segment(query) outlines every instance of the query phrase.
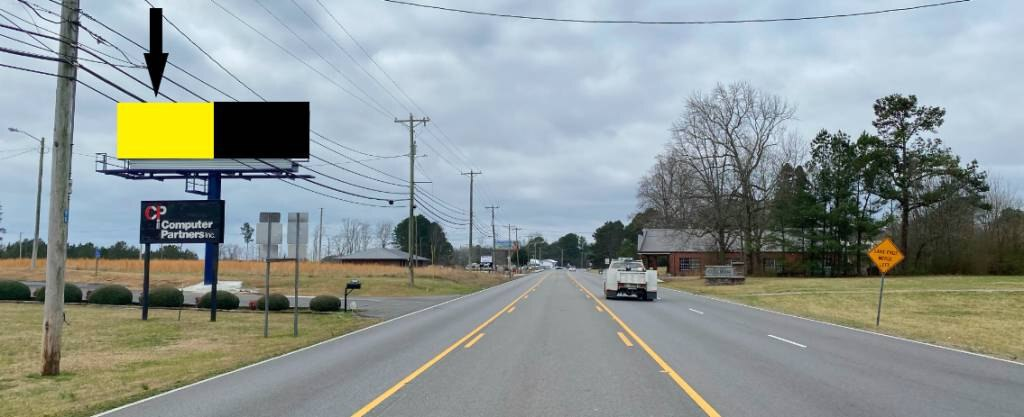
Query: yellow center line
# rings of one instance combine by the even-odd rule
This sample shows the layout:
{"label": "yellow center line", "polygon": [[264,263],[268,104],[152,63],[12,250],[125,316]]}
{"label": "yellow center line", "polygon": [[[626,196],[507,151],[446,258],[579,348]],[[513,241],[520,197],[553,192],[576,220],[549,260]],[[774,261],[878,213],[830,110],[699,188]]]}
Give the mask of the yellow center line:
{"label": "yellow center line", "polygon": [[628,347],[633,347],[633,343],[628,339],[626,335],[621,332],[617,332],[617,334],[621,341]]}
{"label": "yellow center line", "polygon": [[[604,307],[605,312],[632,338],[693,401],[710,417],[721,417],[719,413],[693,388],[664,360],[642,339],[611,310],[600,300],[594,297],[595,302]],[[582,286],[576,279],[570,276],[570,277],[579,287],[592,296],[594,295]]]}
{"label": "yellow center line", "polygon": [[516,306],[513,306],[507,310],[507,313],[512,313],[514,310],[515,312]]}
{"label": "yellow center line", "polygon": [[479,333],[463,347],[467,349],[470,348],[478,342],[478,341],[486,334],[482,332],[480,333]]}
{"label": "yellow center line", "polygon": [[516,304],[519,300],[524,298],[532,290],[541,284],[547,277],[542,277],[538,282],[488,319],[433,358],[428,361],[353,414],[352,417],[361,417],[367,414],[380,404],[442,359],[459,346],[478,333],[484,328],[495,320],[503,313]]}

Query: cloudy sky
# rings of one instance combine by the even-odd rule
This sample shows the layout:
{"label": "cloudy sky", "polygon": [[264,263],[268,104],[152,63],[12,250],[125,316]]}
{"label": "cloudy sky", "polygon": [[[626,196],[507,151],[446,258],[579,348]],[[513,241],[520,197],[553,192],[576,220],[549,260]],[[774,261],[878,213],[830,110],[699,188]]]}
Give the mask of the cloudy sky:
{"label": "cloudy sky", "polygon": [[[986,170],[1012,186],[1024,185],[1022,120],[1024,29],[1019,20],[1024,3],[986,0],[903,13],[807,22],[701,26],[591,25],[488,18],[401,6],[377,0],[321,0],[387,74],[382,73],[314,0],[262,0],[267,10],[249,0],[156,1],[163,13],[239,79],[268,100],[298,100],[312,103],[311,127],[343,145],[377,156],[408,153],[408,134],[392,118],[422,111],[433,120],[419,137],[420,164],[416,178],[433,182],[422,187],[454,208],[442,210],[450,217],[466,218],[454,209],[468,211],[468,180],[458,171],[477,169],[476,218],[489,229],[490,216],[482,206],[497,205],[496,222],[555,238],[569,231],[589,234],[606,219],[626,220],[636,209],[635,186],[669,138],[668,129],[688,95],[725,83],[743,81],[787,99],[799,109],[791,128],[807,139],[822,127],[856,133],[870,128],[872,100],[891,93],[917,94],[924,104],[943,106],[949,111],[940,135],[963,159],[977,159]],[[115,151],[115,103],[97,93],[78,88],[70,241],[138,241],[138,200],[188,198],[182,182],[126,181],[95,173],[91,153]],[[917,5],[923,0],[808,1],[772,0],[615,1],[608,0],[520,1],[422,0],[431,4],[509,13],[590,19],[696,20],[807,16]],[[404,208],[369,208],[323,198],[276,181],[228,181],[223,187],[228,209],[228,242],[240,243],[239,225],[255,221],[259,211],[325,211],[325,223],[335,230],[342,218],[400,222]],[[33,145],[30,139],[0,130],[0,199],[7,242],[32,233],[37,153],[18,154]],[[0,125],[52,137],[54,78],[0,67]],[[169,26],[165,28],[165,46],[171,61],[226,93],[222,94],[171,67],[165,74],[208,100],[259,100]],[[82,1],[88,14],[142,44],[147,44],[148,6],[144,1]],[[13,0],[0,0],[0,24],[35,22],[48,31],[58,28]],[[142,50],[88,19],[84,25],[123,50],[134,63],[142,62]],[[99,63],[89,66],[146,99],[153,97],[146,87]],[[399,158],[364,162],[392,176],[407,178],[408,160]],[[0,63],[55,73],[55,63],[0,54]],[[351,182],[395,192],[403,189],[319,165],[317,169]],[[82,80],[120,101],[134,100],[89,75],[80,73]],[[165,81],[161,91],[182,102],[200,100]],[[121,54],[82,32],[82,43],[113,56]],[[312,153],[333,162],[348,162],[336,153],[313,144]],[[448,227],[449,236],[456,245],[467,244],[467,229]],[[0,46],[39,53],[47,52],[2,37]],[[390,178],[353,163],[345,167],[381,180]],[[146,81],[146,69],[128,67],[127,72]],[[32,40],[0,27],[0,33],[25,42]],[[49,172],[44,183],[44,239]],[[367,157],[335,146],[335,150],[360,160]],[[218,4],[256,28],[256,32],[226,13]],[[327,37],[302,11],[310,13]],[[37,2],[55,12],[53,3]],[[324,178],[324,183],[352,189]],[[291,51],[290,55],[263,36]]]}

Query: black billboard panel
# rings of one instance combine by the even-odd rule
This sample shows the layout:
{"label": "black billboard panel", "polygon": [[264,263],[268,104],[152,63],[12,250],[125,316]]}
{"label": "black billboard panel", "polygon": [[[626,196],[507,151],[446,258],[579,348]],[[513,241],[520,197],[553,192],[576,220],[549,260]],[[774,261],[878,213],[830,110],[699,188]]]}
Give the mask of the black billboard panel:
{"label": "black billboard panel", "polygon": [[153,243],[157,244],[176,243],[224,243],[224,222],[225,204],[223,200],[177,200],[173,201],[141,201],[140,244]]}
{"label": "black billboard panel", "polygon": [[308,102],[215,102],[214,107],[214,158],[260,158],[309,159],[309,120],[310,108]]}

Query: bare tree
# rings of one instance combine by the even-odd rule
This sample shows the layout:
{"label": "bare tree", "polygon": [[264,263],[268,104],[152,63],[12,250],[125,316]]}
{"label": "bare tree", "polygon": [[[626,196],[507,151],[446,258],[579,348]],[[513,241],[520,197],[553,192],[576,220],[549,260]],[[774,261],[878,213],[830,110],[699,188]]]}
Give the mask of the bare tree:
{"label": "bare tree", "polygon": [[806,159],[805,147],[795,135],[785,130],[785,123],[793,117],[794,108],[777,96],[760,91],[745,83],[737,83],[726,86],[719,84],[709,94],[695,93],[687,99],[685,111],[672,127],[673,139],[649,173],[641,180],[638,195],[642,208],[653,208],[661,217],[660,222],[675,228],[692,230],[699,234],[712,237],[721,262],[725,260],[725,253],[732,250],[738,238],[746,258],[749,272],[758,266],[761,251],[765,244],[764,232],[767,227],[768,200],[773,193],[778,173],[784,164],[797,165]]}
{"label": "bare tree", "polygon": [[[746,83],[735,83],[728,86],[718,84],[709,95],[695,94],[688,100],[686,114],[676,127],[677,139],[683,154],[712,187],[704,187],[709,191],[713,208],[724,216],[735,216],[747,262],[748,272],[752,272],[759,262],[760,252],[764,245],[767,205],[778,170],[775,162],[787,159],[783,154],[773,154],[786,136],[785,123],[793,118],[794,108],[778,96],[761,91]],[[724,191],[729,192],[725,196],[717,194]]]}
{"label": "bare tree", "polygon": [[377,223],[375,232],[374,237],[376,242],[380,248],[386,248],[389,243],[390,243],[394,227],[393,223],[389,221],[381,221]]}

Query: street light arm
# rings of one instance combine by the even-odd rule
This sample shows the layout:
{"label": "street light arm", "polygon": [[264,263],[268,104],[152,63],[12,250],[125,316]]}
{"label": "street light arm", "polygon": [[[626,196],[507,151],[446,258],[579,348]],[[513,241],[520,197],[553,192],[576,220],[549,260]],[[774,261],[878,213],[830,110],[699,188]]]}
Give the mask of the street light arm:
{"label": "street light arm", "polygon": [[44,143],[44,140],[36,137],[26,132],[13,127],[8,127],[9,132],[14,132],[23,134],[35,140],[40,143]]}

